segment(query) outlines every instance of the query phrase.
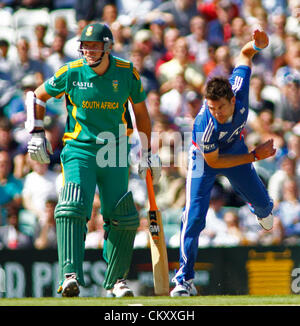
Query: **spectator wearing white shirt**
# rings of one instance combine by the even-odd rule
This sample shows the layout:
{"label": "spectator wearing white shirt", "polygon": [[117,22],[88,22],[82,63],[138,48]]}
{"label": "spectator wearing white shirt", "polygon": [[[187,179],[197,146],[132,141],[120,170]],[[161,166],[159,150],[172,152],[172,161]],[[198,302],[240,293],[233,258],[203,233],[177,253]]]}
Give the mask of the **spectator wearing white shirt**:
{"label": "spectator wearing white shirt", "polygon": [[56,190],[56,185],[57,173],[49,170],[47,164],[42,164],[36,161],[30,160],[31,167],[33,171],[26,175],[24,179],[24,185],[22,195],[24,208],[30,211],[35,214],[41,224],[43,225],[45,217],[44,212],[47,199],[57,193]]}

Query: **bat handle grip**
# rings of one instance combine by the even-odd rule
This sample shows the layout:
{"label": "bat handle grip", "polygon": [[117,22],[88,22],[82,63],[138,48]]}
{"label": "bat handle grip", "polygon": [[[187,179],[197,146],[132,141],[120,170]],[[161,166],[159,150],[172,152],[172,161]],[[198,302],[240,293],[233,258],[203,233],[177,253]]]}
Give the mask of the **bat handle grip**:
{"label": "bat handle grip", "polygon": [[152,177],[150,169],[147,170],[146,178],[146,182],[148,194],[148,197],[150,206],[150,210],[156,211],[157,210],[158,210],[156,202],[155,197],[154,189],[153,188]]}

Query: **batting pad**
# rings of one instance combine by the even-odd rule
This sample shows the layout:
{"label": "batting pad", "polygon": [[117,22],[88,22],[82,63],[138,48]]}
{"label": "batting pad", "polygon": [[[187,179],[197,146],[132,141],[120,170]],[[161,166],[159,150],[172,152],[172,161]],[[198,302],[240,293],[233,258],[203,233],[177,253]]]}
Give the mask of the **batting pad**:
{"label": "batting pad", "polygon": [[134,240],[139,223],[138,213],[135,206],[131,192],[127,192],[118,203],[113,213],[113,217],[110,221],[106,222],[105,228],[106,232],[106,238],[104,242],[103,255],[104,258],[108,264],[105,276],[105,280],[103,286],[107,290],[112,288],[118,279],[122,279],[126,278],[130,267],[133,249]]}
{"label": "batting pad", "polygon": [[84,256],[85,243],[84,243],[86,228],[86,221],[87,221],[83,195],[79,184],[71,183],[65,184],[60,193],[59,199],[55,211],[56,229],[57,235],[58,255],[59,265],[60,281],[63,282],[65,274],[76,273],[78,283],[84,286],[83,270],[82,268]]}

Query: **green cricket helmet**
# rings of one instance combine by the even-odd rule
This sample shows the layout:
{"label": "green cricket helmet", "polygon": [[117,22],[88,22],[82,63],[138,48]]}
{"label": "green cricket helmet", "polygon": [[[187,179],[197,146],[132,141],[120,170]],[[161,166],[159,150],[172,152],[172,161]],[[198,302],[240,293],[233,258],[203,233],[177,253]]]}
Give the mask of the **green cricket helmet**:
{"label": "green cricket helmet", "polygon": [[[84,28],[79,39],[80,45],[79,51],[83,56],[83,49],[82,42],[88,41],[99,42],[103,42],[104,44],[104,48],[101,56],[98,61],[93,64],[92,67],[94,67],[100,64],[104,55],[107,51],[109,54],[111,50],[111,46],[112,46],[114,42],[112,33],[108,26],[104,24],[98,23],[91,23]],[[94,50],[90,50],[88,51],[92,51]]]}

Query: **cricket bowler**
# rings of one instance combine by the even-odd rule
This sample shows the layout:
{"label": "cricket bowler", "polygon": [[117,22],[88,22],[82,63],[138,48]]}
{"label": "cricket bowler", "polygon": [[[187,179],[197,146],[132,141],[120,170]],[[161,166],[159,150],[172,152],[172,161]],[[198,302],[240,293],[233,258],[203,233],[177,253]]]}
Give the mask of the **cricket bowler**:
{"label": "cricket bowler", "polygon": [[48,164],[52,151],[51,146],[45,135],[43,124],[46,102],[49,98],[65,96],[67,117],[63,139],[64,146],[61,155],[63,178],[63,184],[55,211],[57,233],[58,255],[60,282],[58,290],[63,296],[72,297],[79,295],[79,285],[84,285],[83,270],[86,224],[90,218],[96,186],[98,187],[101,203],[101,211],[104,221],[105,237],[103,251],[103,257],[108,264],[103,285],[109,297],[133,296],[133,292],[128,286],[125,280],[130,267],[136,230],[139,225],[139,218],[133,199],[132,193],[128,191],[129,166],[128,162],[129,138],[133,127],[129,109],[130,101],[135,117],[137,128],[141,135],[142,154],[139,166],[139,173],[142,178],[146,177],[147,168],[150,168],[153,180],[157,182],[160,176],[161,163],[158,155],[151,152],[151,125],[145,101],[146,95],[139,75],[131,62],[112,56],[113,36],[108,26],[98,23],[92,23],[85,27],[79,40],[79,52],[83,55],[80,59],[67,63],[33,92],[29,93],[26,99],[27,116],[26,127],[32,136],[28,144],[28,151],[32,159]]}
{"label": "cricket bowler", "polygon": [[244,45],[238,57],[232,74],[229,80],[222,77],[215,77],[207,82],[203,104],[194,121],[192,143],[189,154],[189,163],[186,184],[186,203],[182,214],[180,240],[180,267],[174,278],[175,288],[170,292],[171,297],[197,295],[197,291],[193,283],[194,273],[194,265],[198,250],[198,239],[200,232],[205,228],[206,216],[209,205],[211,191],[217,175],[221,174],[227,177],[233,188],[249,205],[250,209],[256,216],[258,223],[266,230],[271,230],[273,225],[273,218],[272,214],[273,202],[270,198],[265,187],[253,167],[252,162],[264,159],[274,155],[276,150],[273,146],[273,139],[259,145],[251,153],[246,146],[242,134],[243,129],[247,122],[248,110],[248,101],[252,59],[254,55],[268,46],[269,40],[267,35],[264,31],[257,29],[252,33],[252,40]]}

